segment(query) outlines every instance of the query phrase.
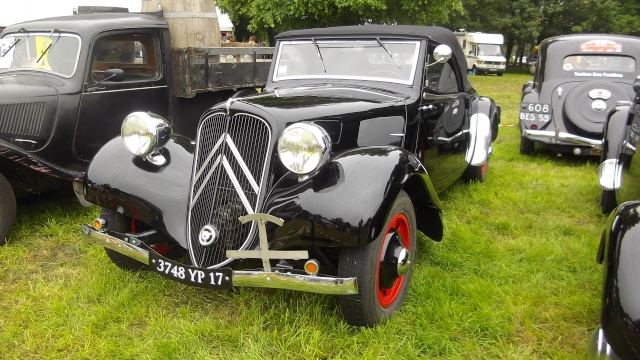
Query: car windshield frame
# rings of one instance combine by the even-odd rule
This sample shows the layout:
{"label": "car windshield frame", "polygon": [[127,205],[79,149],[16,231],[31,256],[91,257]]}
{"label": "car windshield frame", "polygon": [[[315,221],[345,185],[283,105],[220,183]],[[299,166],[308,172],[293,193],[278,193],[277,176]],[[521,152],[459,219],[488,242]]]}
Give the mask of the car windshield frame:
{"label": "car windshield frame", "polygon": [[82,45],[81,37],[76,34],[55,31],[48,32],[20,32],[8,34],[0,40],[0,75],[16,71],[31,71],[44,72],[66,78],[71,78],[76,74]]}
{"label": "car windshield frame", "polygon": [[289,80],[324,79],[369,81],[386,82],[407,85],[412,85],[414,81],[419,58],[421,41],[417,40],[383,40],[379,39],[303,40],[280,41],[279,45],[272,78],[273,82]]}

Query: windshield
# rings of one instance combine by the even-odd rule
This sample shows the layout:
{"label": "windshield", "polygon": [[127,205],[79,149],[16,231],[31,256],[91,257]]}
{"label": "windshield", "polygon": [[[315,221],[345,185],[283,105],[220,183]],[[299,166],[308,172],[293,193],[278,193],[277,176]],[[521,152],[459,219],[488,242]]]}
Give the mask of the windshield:
{"label": "windshield", "polygon": [[0,73],[4,73],[16,70],[24,70],[26,69],[51,73],[67,78],[72,77],[76,70],[79,56],[80,44],[80,38],[76,35],[53,32],[49,33],[26,33],[22,32],[8,35],[0,40]]}
{"label": "windshield", "polygon": [[503,56],[502,51],[501,45],[495,44],[478,44],[478,56]]}
{"label": "windshield", "polygon": [[419,55],[419,41],[386,41],[378,40],[306,41],[286,41],[280,43],[273,81],[296,79],[351,79],[369,81],[381,81],[412,85]]}

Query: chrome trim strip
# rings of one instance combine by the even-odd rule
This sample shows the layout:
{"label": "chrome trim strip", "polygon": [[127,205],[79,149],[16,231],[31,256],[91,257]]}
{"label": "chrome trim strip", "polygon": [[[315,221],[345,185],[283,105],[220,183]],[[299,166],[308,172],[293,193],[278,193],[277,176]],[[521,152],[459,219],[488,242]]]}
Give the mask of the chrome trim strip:
{"label": "chrome trim strip", "polygon": [[126,89],[112,90],[108,90],[102,91],[100,90],[92,92],[84,92],[82,93],[83,95],[100,94],[116,92],[120,92],[138,90],[154,89],[163,88],[167,88],[167,85],[163,85],[161,86],[152,86],[148,87],[132,88]]}
{"label": "chrome trim strip", "polygon": [[573,144],[585,146],[590,146],[596,149],[602,149],[603,141],[601,140],[595,140],[564,132],[560,132],[543,130],[524,130],[522,135],[533,139],[534,140],[555,140],[556,144],[560,140]]}
{"label": "chrome trim strip", "polygon": [[[233,270],[233,286],[239,286],[282,289],[334,295],[343,295],[358,294],[357,278],[353,277],[347,278],[342,278],[326,276],[316,276],[278,272],[250,271],[237,271]],[[99,231],[88,225],[82,224],[82,232],[86,235],[84,239],[93,244],[108,248],[126,256],[130,257],[147,265],[149,264],[149,251],[115,237]]]}

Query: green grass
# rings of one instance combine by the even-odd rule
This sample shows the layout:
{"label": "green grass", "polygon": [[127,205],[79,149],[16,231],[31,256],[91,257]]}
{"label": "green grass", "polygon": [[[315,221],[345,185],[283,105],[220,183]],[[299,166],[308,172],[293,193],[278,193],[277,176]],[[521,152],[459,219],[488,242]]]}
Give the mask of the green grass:
{"label": "green grass", "polygon": [[[488,179],[483,185],[458,183],[443,193],[445,234],[440,244],[420,236],[413,281],[404,307],[389,323],[368,330],[345,325],[339,311],[336,297],[276,290],[243,288],[220,292],[187,287],[147,272],[127,274],[111,264],[101,248],[83,243],[79,223],[90,221],[98,211],[80,207],[71,195],[57,194],[19,202],[19,218],[7,246],[0,248],[0,359],[300,359],[373,359],[377,358],[484,359],[584,359],[588,338],[598,321],[602,269],[594,259],[604,219],[598,208],[597,159],[561,158],[544,151],[530,158],[518,155],[518,128],[503,126],[495,143]],[[503,125],[516,125],[521,87],[531,76],[507,73],[503,77],[475,76],[470,79],[481,95],[492,96],[502,108]]]}

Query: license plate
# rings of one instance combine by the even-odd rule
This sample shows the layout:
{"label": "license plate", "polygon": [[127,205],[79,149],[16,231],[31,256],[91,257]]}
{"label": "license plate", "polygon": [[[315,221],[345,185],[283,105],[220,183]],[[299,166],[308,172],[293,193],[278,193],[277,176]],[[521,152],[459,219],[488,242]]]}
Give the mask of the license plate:
{"label": "license plate", "polygon": [[206,288],[221,289],[232,288],[232,280],[233,276],[232,269],[228,268],[208,269],[184,265],[161,256],[153,252],[149,252],[149,266],[150,270],[176,281],[187,285]]}

